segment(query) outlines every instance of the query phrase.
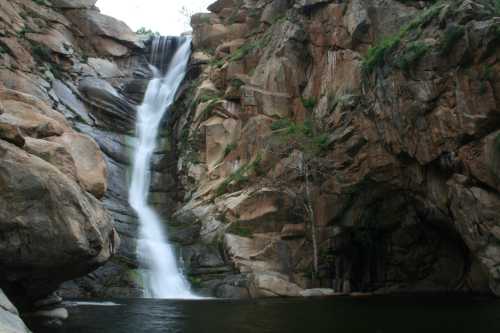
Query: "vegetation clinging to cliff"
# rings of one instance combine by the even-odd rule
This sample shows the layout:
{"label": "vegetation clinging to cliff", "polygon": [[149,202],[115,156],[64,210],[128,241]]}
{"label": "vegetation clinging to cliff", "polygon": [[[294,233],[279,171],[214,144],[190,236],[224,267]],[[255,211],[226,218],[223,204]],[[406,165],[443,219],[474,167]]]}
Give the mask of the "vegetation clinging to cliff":
{"label": "vegetation clinging to cliff", "polygon": [[[363,61],[362,66],[363,71],[365,74],[369,74],[377,67],[381,66],[385,63],[387,55],[395,49],[405,37],[407,37],[410,32],[416,29],[420,29],[424,27],[438,15],[443,7],[442,2],[439,2],[426,9],[419,15],[405,26],[395,35],[384,38],[380,42],[369,49]],[[421,51],[425,48],[417,48],[421,50],[414,54],[418,56],[412,59],[417,60],[422,55]]]}

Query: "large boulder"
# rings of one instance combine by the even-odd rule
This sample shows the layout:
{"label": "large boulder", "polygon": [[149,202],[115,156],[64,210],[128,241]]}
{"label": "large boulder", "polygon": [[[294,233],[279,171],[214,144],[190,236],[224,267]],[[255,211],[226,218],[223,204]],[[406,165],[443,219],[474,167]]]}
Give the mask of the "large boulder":
{"label": "large boulder", "polygon": [[17,147],[4,141],[0,141],[0,182],[2,189],[0,196],[0,268],[3,273],[0,279],[0,284],[5,286],[7,293],[16,300],[21,299],[35,300],[48,294],[62,282],[85,274],[104,264],[117,249],[119,240],[113,226],[111,217],[96,198],[82,190],[77,183],[65,175],[54,166],[36,156],[29,154]]}
{"label": "large boulder", "polygon": [[70,154],[75,162],[77,176],[80,183],[85,190],[92,194],[97,198],[102,198],[106,192],[107,186],[107,169],[104,157],[96,142],[88,136],[77,133],[72,133],[66,132],[62,136],[50,138],[50,140],[63,145]]}
{"label": "large boulder", "polygon": [[141,48],[144,46],[137,35],[123,22],[112,17],[102,14],[98,11],[93,9],[85,10],[75,9],[77,10],[69,10],[66,15],[81,31],[87,37],[92,38],[97,36],[109,38],[119,41],[128,46]]}

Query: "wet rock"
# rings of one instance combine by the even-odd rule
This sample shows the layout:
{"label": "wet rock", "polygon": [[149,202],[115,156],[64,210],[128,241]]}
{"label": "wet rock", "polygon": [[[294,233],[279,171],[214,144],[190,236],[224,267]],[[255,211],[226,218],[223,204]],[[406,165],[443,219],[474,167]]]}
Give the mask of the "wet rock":
{"label": "wet rock", "polygon": [[47,310],[39,310],[31,314],[35,317],[42,317],[46,318],[62,320],[66,320],[69,316],[68,311],[64,308],[53,308],[55,309]]}
{"label": "wet rock", "polygon": [[35,308],[40,308],[49,306],[53,306],[61,303],[63,300],[60,296],[54,293],[45,298],[37,301],[33,304]]}
{"label": "wet rock", "polygon": [[316,297],[329,296],[333,296],[335,293],[336,292],[332,289],[308,289],[301,291],[300,295],[304,297]]}
{"label": "wet rock", "polygon": [[68,86],[59,80],[54,80],[52,86],[55,93],[61,102],[73,112],[80,120],[89,125],[93,124],[93,120],[90,118],[89,113],[85,105],[73,92]]}
{"label": "wet rock", "polygon": [[254,295],[252,296],[282,296],[293,297],[301,295],[302,289],[297,285],[288,281],[288,279],[278,274],[260,273],[255,273],[253,281],[255,290],[253,291]]}
{"label": "wet rock", "polygon": [[94,78],[86,78],[80,81],[78,88],[85,100],[87,102],[94,107],[91,110],[93,116],[107,127],[118,133],[129,133],[135,126],[135,108],[129,103],[106,81]]}

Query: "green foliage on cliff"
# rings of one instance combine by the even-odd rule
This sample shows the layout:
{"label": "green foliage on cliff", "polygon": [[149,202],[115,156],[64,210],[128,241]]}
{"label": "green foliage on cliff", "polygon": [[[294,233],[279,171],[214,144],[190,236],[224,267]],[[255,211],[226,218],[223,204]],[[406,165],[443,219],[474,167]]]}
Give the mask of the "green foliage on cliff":
{"label": "green foliage on cliff", "polygon": [[200,98],[200,102],[204,103],[208,103],[206,107],[203,109],[201,117],[203,118],[207,118],[212,112],[216,106],[219,101],[220,103],[221,99],[218,97],[213,97],[213,96],[208,99],[208,100],[204,98]]}
{"label": "green foliage on cliff", "polygon": [[195,288],[200,288],[202,284],[203,281],[202,280],[200,277],[192,276],[188,276],[188,279],[191,286]]}
{"label": "green foliage on cliff", "polygon": [[31,33],[34,32],[32,29],[26,26],[25,26],[18,32],[17,33],[17,37],[20,38],[24,38],[27,33]]}
{"label": "green foliage on cliff", "polygon": [[419,59],[425,55],[430,49],[430,45],[420,41],[416,41],[409,44],[407,46],[403,51],[401,55],[396,59],[396,65],[404,71],[408,71],[413,65],[417,63]]}
{"label": "green foliage on cliff", "polygon": [[451,51],[451,50],[456,43],[463,37],[465,33],[465,29],[463,26],[457,25],[450,25],[445,31],[441,42],[440,49],[440,55],[444,55]]}
{"label": "green foliage on cliff", "polygon": [[495,11],[496,15],[500,16],[500,0],[495,0]]}
{"label": "green foliage on cliff", "polygon": [[296,123],[287,118],[283,119],[280,119],[272,123],[271,128],[282,143],[295,149],[297,149],[308,155],[315,156],[320,154],[327,149],[329,143],[327,134],[318,132],[314,127],[313,122],[309,120],[307,120],[302,123]]}
{"label": "green foliage on cliff", "polygon": [[228,233],[237,235],[241,237],[245,237],[248,238],[252,237],[252,231],[248,228],[241,225],[237,223],[234,223],[230,225],[230,226],[227,230]]}
{"label": "green foliage on cliff", "polygon": [[235,148],[236,150],[237,144],[235,143],[231,143],[225,147],[224,154],[224,158],[228,156]]}
{"label": "green foliage on cliff", "polygon": [[368,51],[367,54],[363,60],[362,67],[363,71],[367,74],[371,73],[375,68],[383,65],[385,60],[386,55],[398,46],[401,38],[399,34],[395,36],[387,37],[375,46],[371,47]]}
{"label": "green foliage on cliff", "polygon": [[46,0],[31,0],[35,3],[39,5],[48,6],[50,6],[50,2],[49,4]]}
{"label": "green foliage on cliff", "polygon": [[244,165],[240,167],[222,182],[217,188],[215,192],[217,197],[226,194],[230,186],[240,186],[249,181],[249,177],[252,173],[256,174],[260,174],[260,166],[262,158],[259,153],[256,158],[251,162]]}
{"label": "green foliage on cliff", "polygon": [[443,7],[442,2],[439,2],[424,10],[414,19],[405,26],[396,34],[385,38],[369,49],[362,63],[362,69],[365,74],[369,74],[373,72],[374,69],[383,65],[386,61],[386,57],[399,46],[403,39],[409,35],[409,33],[417,29],[421,29],[428,25],[440,12]]}
{"label": "green foliage on cliff", "polygon": [[32,53],[35,59],[38,63],[49,62],[51,62],[52,52],[49,48],[43,45],[39,44],[33,44],[32,47]]}
{"label": "green foliage on cliff", "polygon": [[307,110],[312,111],[316,105],[317,103],[317,101],[315,97],[310,97],[304,98],[306,97],[301,97],[301,101],[303,105]]}

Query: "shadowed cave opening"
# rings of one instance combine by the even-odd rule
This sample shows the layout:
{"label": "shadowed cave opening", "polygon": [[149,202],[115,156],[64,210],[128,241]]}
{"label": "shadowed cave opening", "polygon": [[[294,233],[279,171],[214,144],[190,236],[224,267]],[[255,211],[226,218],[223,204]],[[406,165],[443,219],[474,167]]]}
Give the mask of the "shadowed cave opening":
{"label": "shadowed cave opening", "polygon": [[339,292],[412,293],[430,293],[457,292],[488,293],[488,278],[479,263],[471,255],[464,241],[453,227],[452,222],[442,214],[435,214],[420,205],[419,201],[404,193],[398,192],[372,201],[356,214],[351,215],[351,225],[335,225],[332,229],[331,235],[326,241],[327,245],[322,257],[321,286],[330,287]]}

